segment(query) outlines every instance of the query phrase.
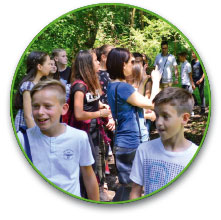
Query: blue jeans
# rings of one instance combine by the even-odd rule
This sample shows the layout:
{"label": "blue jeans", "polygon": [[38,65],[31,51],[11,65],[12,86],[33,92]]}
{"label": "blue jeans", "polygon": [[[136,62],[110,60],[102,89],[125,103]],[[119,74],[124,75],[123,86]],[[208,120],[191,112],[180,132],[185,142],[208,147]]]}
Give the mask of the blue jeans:
{"label": "blue jeans", "polygon": [[137,148],[133,149],[134,148],[124,148],[116,146],[115,149],[116,165],[118,173],[119,183],[123,184],[127,184],[132,182],[129,177],[129,176],[131,172],[133,162]]}

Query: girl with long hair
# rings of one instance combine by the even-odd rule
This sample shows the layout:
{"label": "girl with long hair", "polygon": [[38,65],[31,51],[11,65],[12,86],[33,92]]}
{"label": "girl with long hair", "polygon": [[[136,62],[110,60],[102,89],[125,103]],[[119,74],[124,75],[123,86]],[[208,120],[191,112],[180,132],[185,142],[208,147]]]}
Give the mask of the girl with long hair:
{"label": "girl with long hair", "polygon": [[30,92],[34,85],[38,83],[39,80],[43,77],[48,76],[51,69],[51,64],[49,55],[47,53],[38,51],[33,51],[28,55],[27,60],[27,73],[21,81],[18,87],[16,95],[15,94],[15,99],[14,106],[18,111],[15,118],[15,125],[16,131],[19,131],[20,127],[30,128],[35,126],[35,124],[32,115],[32,110]]}
{"label": "girl with long hair", "polygon": [[107,105],[100,102],[101,89],[98,77],[98,73],[100,65],[94,50],[81,50],[77,55],[74,62],[72,66],[71,84],[70,94],[68,102],[69,104],[69,110],[67,114],[63,117],[63,121],[72,126],[79,129],[86,131],[88,134],[91,145],[92,152],[95,160],[95,164],[93,166],[94,170],[99,182],[100,186],[102,186],[104,180],[101,178],[104,176],[100,173],[101,171],[99,164],[99,147],[101,135],[105,140],[108,137],[105,135],[102,122],[99,118],[107,118],[111,113],[111,112]]}

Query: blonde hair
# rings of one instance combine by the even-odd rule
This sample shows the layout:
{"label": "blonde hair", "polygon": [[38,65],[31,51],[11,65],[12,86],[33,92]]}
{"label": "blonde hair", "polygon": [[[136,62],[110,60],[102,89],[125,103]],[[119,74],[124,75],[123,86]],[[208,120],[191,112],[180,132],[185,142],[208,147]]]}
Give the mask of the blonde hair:
{"label": "blonde hair", "polygon": [[65,87],[60,81],[52,79],[44,79],[46,80],[39,81],[32,89],[30,93],[31,94],[31,98],[33,98],[33,95],[38,91],[40,91],[47,88],[47,89],[51,89],[56,90],[58,95],[57,97],[61,105],[65,103],[66,93],[66,89]]}
{"label": "blonde hair", "polygon": [[59,49],[55,49],[52,51],[52,55],[53,59],[55,56],[59,56],[59,53],[65,51],[66,53],[66,50],[61,48],[57,48]]}

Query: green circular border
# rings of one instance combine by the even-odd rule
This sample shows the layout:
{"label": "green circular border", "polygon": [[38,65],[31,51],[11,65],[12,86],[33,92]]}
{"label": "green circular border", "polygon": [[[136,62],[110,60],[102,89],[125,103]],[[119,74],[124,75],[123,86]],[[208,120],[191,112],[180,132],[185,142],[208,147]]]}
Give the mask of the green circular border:
{"label": "green circular border", "polygon": [[[132,5],[120,3],[98,3],[100,4],[95,4],[89,5],[70,11],[67,13],[59,17],[50,23],[41,30],[33,39],[29,44],[22,55],[16,68],[16,69],[11,86],[10,99],[10,114],[12,126],[18,143],[20,148],[28,161],[36,172],[46,181],[53,186],[66,194],[83,201],[100,204],[119,204],[128,203],[140,200],[151,196],[159,192],[177,180],[189,167],[201,149],[208,130],[211,114],[211,95],[210,86],[206,71],[202,61],[197,52],[189,40],[178,28],[162,17],[153,12],[146,9],[144,9],[140,7]],[[22,146],[18,138],[14,124],[13,113],[13,91],[16,78],[18,70],[28,49],[30,48],[35,39],[39,37],[47,28],[58,20],[62,18],[71,13],[72,13],[83,10],[87,8],[92,8],[98,6],[110,6],[108,5],[122,6],[126,6],[130,8],[135,8],[155,16],[159,18],[168,24],[178,32],[184,38],[191,48],[196,54],[202,66],[203,70],[205,74],[205,80],[208,85],[209,105],[209,110],[207,122],[203,137],[198,148],[198,149],[193,157],[186,167],[172,180],[167,184],[159,189],[147,195],[131,200],[115,202],[108,202],[96,201],[83,198],[72,194],[62,189],[53,183],[49,180],[41,173],[39,171],[33,164],[29,159]]]}

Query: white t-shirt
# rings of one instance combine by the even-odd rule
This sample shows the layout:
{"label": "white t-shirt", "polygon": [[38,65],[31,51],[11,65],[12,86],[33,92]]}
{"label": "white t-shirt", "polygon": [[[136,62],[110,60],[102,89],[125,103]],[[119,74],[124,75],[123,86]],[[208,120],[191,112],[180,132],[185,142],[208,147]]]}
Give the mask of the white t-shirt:
{"label": "white t-shirt", "polygon": [[[76,129],[66,125],[66,131],[62,134],[56,137],[49,137],[42,134],[38,126],[36,126],[27,130],[28,139],[29,139],[31,153],[34,166],[49,180],[56,185],[64,190],[77,196],[81,196],[80,191],[79,174],[80,170],[80,166],[89,166],[93,164],[94,160],[92,154],[90,145],[88,139],[87,133],[81,130]],[[24,138],[22,133],[19,131],[18,136],[20,141],[23,147],[25,148]]]}
{"label": "white t-shirt", "polygon": [[181,64],[181,84],[184,85],[191,85],[190,82],[190,76],[189,76],[192,71],[190,63],[186,60],[186,61]]}
{"label": "white t-shirt", "polygon": [[173,55],[169,54],[166,56],[162,56],[162,54],[158,54],[156,57],[154,64],[154,66],[158,66],[158,68],[160,72],[162,75],[162,83],[168,83],[173,81],[173,77],[172,79],[173,74],[172,72],[175,66],[177,66],[177,63],[175,57]]}
{"label": "white t-shirt", "polygon": [[193,157],[197,149],[199,147],[192,143],[192,144],[187,150],[180,152],[176,152],[166,151],[162,143],[160,137],[151,141],[142,143],[138,148],[136,154],[135,158],[133,162],[132,170],[130,175],[130,179],[134,182],[144,187],[145,195],[149,194],[159,189],[168,183],[176,177],[187,165]]}

